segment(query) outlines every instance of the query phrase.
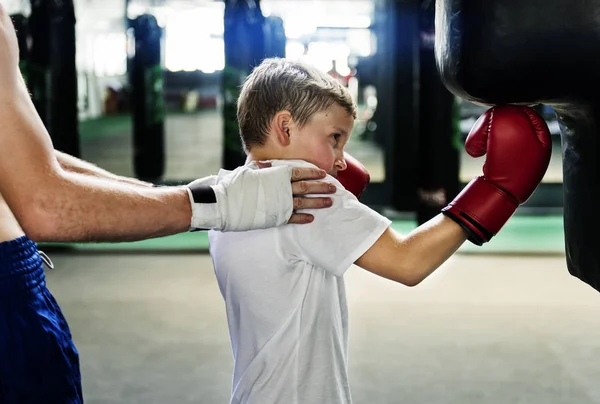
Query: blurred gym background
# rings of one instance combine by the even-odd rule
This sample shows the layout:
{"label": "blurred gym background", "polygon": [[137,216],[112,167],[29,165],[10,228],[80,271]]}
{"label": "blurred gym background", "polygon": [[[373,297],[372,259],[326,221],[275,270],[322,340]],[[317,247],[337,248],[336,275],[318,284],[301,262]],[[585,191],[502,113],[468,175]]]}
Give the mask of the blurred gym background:
{"label": "blurred gym background", "polygon": [[[37,109],[57,148],[115,173],[164,184],[182,184],[244,163],[235,120],[235,99],[245,76],[265,57],[274,56],[305,60],[342,81],[358,104],[358,118],[347,150],[369,169],[372,181],[361,201],[393,219],[395,228],[406,233],[433,216],[482,170],[483,158],[473,159],[463,149],[465,136],[486,107],[470,104],[451,95],[438,79],[434,57],[434,0],[4,0],[18,30],[22,70]],[[600,394],[591,376],[593,365],[580,366],[580,361],[600,346],[582,336],[599,331],[597,296],[592,290],[569,276],[565,265],[562,220],[562,165],[558,127],[552,110],[542,105],[534,107],[546,120],[554,138],[552,161],[543,182],[497,237],[481,248],[467,244],[422,286],[412,289],[391,285],[353,268],[348,275],[351,322],[351,381],[357,403],[500,403],[513,402],[578,403],[599,402]],[[230,389],[231,356],[222,302],[213,276],[206,233],[191,233],[133,243],[105,244],[42,244],[58,268],[48,273],[49,284],[64,308],[81,352],[86,397],[90,403],[226,403]],[[583,325],[576,320],[584,313],[587,319]]]}

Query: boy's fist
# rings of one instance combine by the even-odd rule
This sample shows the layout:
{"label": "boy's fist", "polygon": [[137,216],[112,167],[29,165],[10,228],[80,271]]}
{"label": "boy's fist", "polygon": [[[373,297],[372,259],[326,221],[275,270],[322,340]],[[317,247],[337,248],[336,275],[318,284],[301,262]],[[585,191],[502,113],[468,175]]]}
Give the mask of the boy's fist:
{"label": "boy's fist", "polygon": [[469,240],[478,245],[488,241],[497,233],[514,213],[519,205],[528,199],[542,180],[550,161],[551,153],[551,136],[545,121],[531,108],[522,106],[504,105],[491,108],[480,117],[473,127],[466,140],[465,148],[472,157],[479,157],[487,154],[483,170],[484,175],[473,179],[463,190],[442,212],[460,224],[469,233]]}

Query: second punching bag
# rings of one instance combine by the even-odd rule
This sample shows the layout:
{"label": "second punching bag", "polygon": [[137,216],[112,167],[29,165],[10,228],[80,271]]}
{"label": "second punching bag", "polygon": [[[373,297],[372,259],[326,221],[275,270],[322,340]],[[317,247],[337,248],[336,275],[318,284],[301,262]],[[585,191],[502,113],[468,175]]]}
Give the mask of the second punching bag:
{"label": "second punching bag", "polygon": [[237,119],[237,101],[241,86],[254,67],[258,65],[264,58],[266,53],[265,46],[265,21],[257,0],[225,0],[224,29],[225,63],[222,86],[224,102],[223,109],[224,133],[223,168],[232,169],[245,164],[246,156],[242,146]]}
{"label": "second punching bag", "polygon": [[133,129],[134,170],[137,177],[147,181],[157,181],[163,176],[165,167],[164,110],[162,70],[161,60],[162,30],[154,16],[145,14],[131,21],[131,26],[135,45],[129,48],[134,52],[130,55],[129,68],[129,78],[131,90]]}
{"label": "second punching bag", "polygon": [[281,17],[274,16],[270,16],[265,18],[266,30],[265,52],[267,57],[274,57],[285,58],[286,54],[286,46],[287,40],[285,32],[283,20]]}
{"label": "second punching bag", "polygon": [[420,36],[419,107],[417,202],[417,220],[420,225],[439,214],[441,209],[459,193],[459,172],[460,158],[458,142],[457,113],[457,104],[455,100],[455,96],[446,89],[442,82],[437,69],[434,50],[434,42],[435,0],[425,0],[421,2],[420,19]]}
{"label": "second punching bag", "polygon": [[78,116],[77,101],[78,97],[75,49],[75,14],[72,0],[32,0],[31,5],[31,13],[29,19],[29,27],[31,35],[31,43],[30,62],[26,73],[28,87],[36,109],[51,137],[55,148],[68,154],[79,157],[80,152],[78,126]]}

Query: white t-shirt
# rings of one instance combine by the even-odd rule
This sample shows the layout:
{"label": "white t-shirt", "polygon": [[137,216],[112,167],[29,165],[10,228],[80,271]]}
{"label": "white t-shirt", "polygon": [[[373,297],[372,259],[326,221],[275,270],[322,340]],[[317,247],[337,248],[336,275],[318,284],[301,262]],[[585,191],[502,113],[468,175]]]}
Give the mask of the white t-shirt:
{"label": "white t-shirt", "polygon": [[[331,208],[310,211],[316,217],[313,223],[301,225],[287,225],[269,229],[244,232],[209,232],[210,250],[218,282],[225,304],[234,359],[234,369],[231,404],[351,404],[347,370],[348,334],[348,317],[343,273],[361,256],[366,252],[390,225],[391,221],[361,203],[332,177],[325,179],[338,185]],[[313,166],[305,161],[272,161],[273,165]]]}

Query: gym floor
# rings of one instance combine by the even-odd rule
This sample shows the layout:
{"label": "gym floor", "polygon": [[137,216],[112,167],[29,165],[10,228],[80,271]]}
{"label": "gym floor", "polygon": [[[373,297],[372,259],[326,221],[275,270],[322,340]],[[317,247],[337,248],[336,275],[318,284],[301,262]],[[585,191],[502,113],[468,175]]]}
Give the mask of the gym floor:
{"label": "gym floor", "polygon": [[[492,242],[481,248],[468,244],[422,284],[412,289],[383,279],[353,266],[346,275],[350,315],[350,379],[354,403],[455,404],[503,404],[508,403],[583,404],[600,402],[600,387],[597,382],[600,366],[593,359],[600,350],[600,293],[567,273],[561,216],[515,216]],[[47,271],[48,284],[64,311],[80,351],[86,404],[228,403],[231,386],[232,358],[224,306],[215,278],[204,233],[191,233],[134,243],[71,245],[66,249],[47,244],[40,246],[48,251],[57,269]],[[218,113],[170,116],[167,122],[167,179],[184,180],[214,173],[219,166],[221,133]],[[130,119],[116,116],[101,123],[82,123],[82,157],[114,172],[132,176]],[[355,142],[349,150],[365,163],[376,179],[382,176],[381,152],[371,144]],[[560,178],[560,152],[556,147],[547,178]],[[469,178],[480,170],[480,164],[464,163],[461,176]],[[394,221],[394,228],[405,233],[415,227],[412,221]]]}
{"label": "gym floor", "polygon": [[[425,403],[488,404],[514,403],[583,404],[600,402],[600,387],[597,382],[600,365],[594,359],[600,352],[600,294],[567,273],[564,255],[533,256],[487,255],[461,253],[453,257],[421,285],[411,288],[390,282],[353,266],[346,276],[350,315],[350,382],[355,403],[421,404]],[[64,310],[80,352],[86,402],[90,404],[228,403],[231,383],[232,361],[223,302],[215,278],[210,257],[200,253],[164,254],[76,253],[50,254],[57,269],[47,272],[49,286]]]}

